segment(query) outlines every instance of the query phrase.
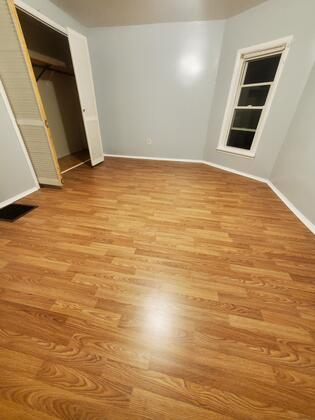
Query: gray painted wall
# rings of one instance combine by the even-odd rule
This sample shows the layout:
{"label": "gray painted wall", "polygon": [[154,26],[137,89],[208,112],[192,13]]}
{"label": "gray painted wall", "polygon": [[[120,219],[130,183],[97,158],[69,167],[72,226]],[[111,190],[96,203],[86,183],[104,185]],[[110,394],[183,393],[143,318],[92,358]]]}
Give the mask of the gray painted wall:
{"label": "gray painted wall", "polygon": [[[315,10],[315,0],[270,0],[239,15],[227,20],[214,98],[209,121],[209,125],[205,155],[206,160],[255,175],[268,178],[285,137],[311,69],[314,59],[315,26],[314,22]],[[255,158],[248,158],[217,151],[218,142],[237,51],[238,49],[277,39],[293,34],[294,37],[284,69],[261,138]]]}
{"label": "gray painted wall", "polygon": [[[92,60],[97,102],[105,153],[173,158],[202,159],[205,144],[210,108],[214,90],[224,28],[224,21],[178,23],[90,29],[88,35],[90,52]],[[152,138],[152,144],[146,144],[146,138]]]}
{"label": "gray painted wall", "polygon": [[281,149],[272,172],[271,179],[273,183],[315,226],[315,135],[314,120],[315,98],[315,65],[314,65],[288,132],[284,143]]}
{"label": "gray painted wall", "polygon": [[2,95],[0,85],[0,128],[1,132],[0,141],[0,204],[11,199],[17,195],[36,187],[37,186],[20,143],[11,120]]}

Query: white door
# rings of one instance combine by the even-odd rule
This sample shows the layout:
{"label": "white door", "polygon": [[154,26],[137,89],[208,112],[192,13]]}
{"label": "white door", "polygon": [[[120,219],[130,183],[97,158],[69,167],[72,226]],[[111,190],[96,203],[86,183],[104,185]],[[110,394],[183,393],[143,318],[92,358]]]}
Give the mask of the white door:
{"label": "white door", "polygon": [[95,95],[88,45],[86,37],[69,28],[67,28],[71,54],[81,106],[83,118],[92,166],[96,165],[104,160],[101,136],[98,117]]}

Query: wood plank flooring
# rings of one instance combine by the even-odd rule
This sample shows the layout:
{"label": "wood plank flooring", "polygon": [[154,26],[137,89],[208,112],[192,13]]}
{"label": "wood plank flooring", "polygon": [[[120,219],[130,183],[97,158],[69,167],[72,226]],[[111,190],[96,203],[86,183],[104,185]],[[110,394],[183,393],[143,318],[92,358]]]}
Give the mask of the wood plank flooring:
{"label": "wood plank flooring", "polygon": [[1,420],[22,419],[101,419],[159,419],[315,419],[315,238],[264,184],[200,164],[176,163],[107,158],[103,164],[92,169],[82,166],[66,174],[64,189],[42,189],[22,201],[40,206],[17,222],[0,224],[0,415]]}
{"label": "wood plank flooring", "polygon": [[76,167],[79,165],[89,161],[90,159],[89,151],[87,150],[83,150],[70,154],[58,159],[58,162],[60,167],[61,173],[65,173],[64,172]]}

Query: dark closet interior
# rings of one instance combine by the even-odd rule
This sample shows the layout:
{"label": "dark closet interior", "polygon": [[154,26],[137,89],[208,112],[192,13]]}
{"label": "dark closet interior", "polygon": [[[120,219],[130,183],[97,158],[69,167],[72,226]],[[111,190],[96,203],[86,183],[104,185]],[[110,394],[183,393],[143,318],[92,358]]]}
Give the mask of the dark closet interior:
{"label": "dark closet interior", "polygon": [[61,172],[65,172],[83,163],[88,162],[90,158],[81,110],[80,103],[67,35],[66,36],[22,11],[18,9],[18,15],[29,52],[40,95],[44,106],[52,136]]}

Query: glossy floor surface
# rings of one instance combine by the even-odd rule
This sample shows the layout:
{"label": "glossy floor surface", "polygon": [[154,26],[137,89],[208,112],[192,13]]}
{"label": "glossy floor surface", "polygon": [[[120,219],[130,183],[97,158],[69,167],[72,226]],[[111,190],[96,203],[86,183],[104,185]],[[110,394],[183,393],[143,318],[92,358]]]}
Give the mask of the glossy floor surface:
{"label": "glossy floor surface", "polygon": [[106,158],[105,163],[93,169],[83,165],[65,175],[65,187],[61,190],[49,188],[43,189],[22,201],[36,204],[40,207],[13,224],[1,222],[0,227],[0,419],[18,419],[135,419],[286,419],[315,419],[315,241],[313,235],[303,226],[266,185],[203,165]]}

